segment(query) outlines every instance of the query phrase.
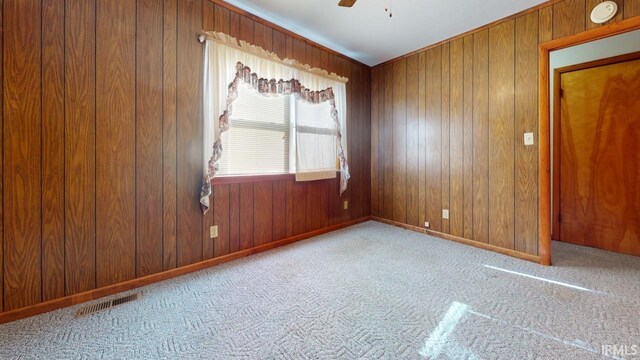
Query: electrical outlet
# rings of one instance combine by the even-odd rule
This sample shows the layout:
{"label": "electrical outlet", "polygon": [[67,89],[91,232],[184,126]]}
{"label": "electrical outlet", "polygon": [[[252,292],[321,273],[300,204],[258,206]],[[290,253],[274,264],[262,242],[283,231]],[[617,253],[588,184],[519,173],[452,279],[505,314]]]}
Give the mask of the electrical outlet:
{"label": "electrical outlet", "polygon": [[217,238],[218,236],[218,226],[216,225],[210,227],[210,238]]}
{"label": "electrical outlet", "polygon": [[443,209],[442,211],[442,215],[443,219],[449,219],[449,210],[447,209]]}
{"label": "electrical outlet", "polygon": [[531,132],[527,133],[524,133],[524,145],[528,146],[533,145],[534,145],[534,134]]}
{"label": "electrical outlet", "polygon": [[425,228],[430,228],[430,222],[425,222],[424,225]]}
{"label": "electrical outlet", "polygon": [[346,210],[348,209],[349,205],[348,201],[346,199],[343,203],[343,209]]}

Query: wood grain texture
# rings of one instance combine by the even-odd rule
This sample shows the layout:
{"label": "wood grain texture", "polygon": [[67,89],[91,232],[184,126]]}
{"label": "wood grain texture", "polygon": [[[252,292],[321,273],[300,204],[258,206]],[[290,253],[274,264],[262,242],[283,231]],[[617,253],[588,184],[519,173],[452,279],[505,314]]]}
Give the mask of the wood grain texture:
{"label": "wood grain texture", "polygon": [[272,51],[277,54],[280,59],[282,59],[286,58],[286,37],[282,32],[276,31],[272,31]]}
{"label": "wood grain texture", "polygon": [[473,121],[474,150],[473,167],[474,174],[473,191],[473,239],[480,242],[488,243],[489,223],[489,117],[488,109],[489,99],[489,86],[488,77],[489,65],[488,30],[474,34],[473,102],[474,106]]}
{"label": "wood grain texture", "polygon": [[136,123],[135,161],[136,181],[135,185],[136,193],[136,277],[163,271],[163,182],[158,180],[163,178],[163,9],[163,0],[137,0],[136,38]]}
{"label": "wood grain texture", "polygon": [[[442,160],[441,163],[442,168],[441,173],[441,197],[442,195],[440,214],[443,209],[450,210],[450,173],[451,169],[450,160],[450,73],[450,43],[442,44],[442,50],[441,54],[442,58],[441,69],[442,74],[441,81],[441,115],[442,129],[441,134],[442,138],[441,142],[442,146],[441,155]],[[442,219],[441,231],[444,233],[450,233],[450,219],[445,219],[440,215]]]}
{"label": "wood grain texture", "polygon": [[231,184],[229,191],[229,225],[230,231],[229,249],[230,253],[236,252],[240,250],[240,184]]}
{"label": "wood grain texture", "polygon": [[42,187],[42,302],[65,296],[64,271],[65,266],[64,253],[64,244],[65,240],[64,227],[65,165],[64,130],[64,43],[65,39],[64,28],[64,7],[60,0],[43,0],[42,5],[42,181],[48,185]]}
{"label": "wood grain texture", "polygon": [[[273,212],[272,218],[273,235],[272,240],[276,240],[286,238],[286,189],[286,180],[278,180],[273,182],[272,194],[273,204],[272,212]],[[331,198],[335,198],[335,194],[331,193]]]}
{"label": "wood grain texture", "polygon": [[5,2],[4,13],[3,82],[4,90],[3,106],[4,184],[3,189],[4,227],[4,309],[10,310],[34,304],[42,299],[41,238],[40,228],[42,215],[39,204],[41,200],[41,175],[40,168],[42,159],[41,148],[42,131],[41,124],[41,57],[40,52],[42,40],[40,31],[25,31],[25,29],[36,29],[40,26],[41,14],[40,2],[36,1]]}
{"label": "wood grain texture", "polygon": [[473,36],[468,36],[464,38],[464,79],[463,92],[464,112],[463,135],[463,233],[463,237],[469,239],[473,239],[473,178],[474,174],[473,149],[474,142],[473,131],[473,115],[474,111],[473,106],[473,97],[474,41]]}
{"label": "wood grain texture", "polygon": [[163,271],[177,267],[177,141],[177,44],[177,0],[163,0],[163,80],[162,107],[163,111],[162,126],[162,139],[163,145],[162,149],[163,213],[162,221],[163,227]]}
{"label": "wood grain texture", "polygon": [[514,88],[514,20],[497,26],[489,30],[489,88],[493,90],[489,100],[489,155],[489,243],[504,248],[513,249],[514,245]]}
{"label": "wood grain texture", "polygon": [[[297,234],[305,234],[307,229],[339,224],[370,213],[370,156],[371,80],[369,68],[227,4],[198,0],[125,0],[111,1],[43,0],[39,2],[13,2],[0,6],[3,34],[0,40],[3,50],[0,72],[1,114],[8,115],[0,141],[4,146],[2,203],[31,204],[21,212],[9,214],[0,206],[9,230],[2,237],[28,239],[27,243],[6,242],[0,247],[1,271],[0,311],[30,303],[53,300],[139,277],[143,278],[211,257],[233,256],[241,252],[240,231],[247,232],[241,210],[250,208],[254,216],[250,226],[258,242],[271,243],[293,235],[295,207]],[[203,217],[197,201],[201,185],[201,133],[199,73],[202,49],[195,36],[202,29],[223,31],[256,43],[284,57],[293,53],[293,38],[296,42],[298,59],[348,76],[347,92],[349,97],[348,138],[352,178],[344,198],[338,197],[338,179],[296,186],[297,204],[293,200],[293,180],[254,178],[224,185],[212,196],[213,209]],[[255,197],[242,197],[246,206],[241,207],[241,192],[259,180],[271,186],[271,206]],[[27,146],[32,161],[22,161],[16,166],[20,151]],[[17,249],[16,244],[30,247],[23,258],[30,263],[17,262],[15,255],[28,248]],[[208,237],[208,226],[219,225],[219,237],[213,240]],[[8,128],[13,131],[17,123],[26,136],[9,138]],[[342,210],[342,200],[350,200],[349,210]],[[29,185],[29,191],[15,191],[16,187]],[[16,99],[29,86],[29,95]],[[27,33],[16,29],[36,29]],[[16,178],[28,180],[18,185]],[[4,284],[13,288],[7,294]],[[8,62],[18,59],[25,64]],[[321,204],[317,209],[308,204]],[[11,77],[3,76],[10,69]]]}
{"label": "wood grain texture", "polygon": [[199,77],[202,55],[202,49],[198,42],[194,41],[194,37],[202,28],[202,2],[197,0],[178,1],[177,18],[178,39],[177,74],[177,203],[178,212],[177,229],[177,263],[179,267],[202,260],[203,255],[202,242],[202,213],[199,205],[198,198],[202,184],[202,150],[201,91],[199,84]]}
{"label": "wood grain texture", "polygon": [[464,234],[464,219],[463,217],[464,197],[463,189],[464,181],[464,104],[463,100],[464,82],[464,39],[459,39],[452,42],[450,48],[450,57],[449,74],[450,88],[449,92],[450,100],[450,106],[449,131],[448,135],[449,141],[449,179],[450,183],[449,188],[449,224],[450,228],[449,233],[455,236],[462,237]]}
{"label": "wood grain texture", "polygon": [[393,220],[398,222],[407,223],[407,214],[406,198],[407,154],[406,141],[407,137],[406,118],[406,87],[407,65],[406,60],[402,60],[393,64],[393,135],[392,139],[393,165]]}
{"label": "wood grain texture", "polygon": [[406,111],[406,210],[406,222],[411,225],[419,226],[421,222],[419,215],[419,161],[419,116],[418,112],[419,102],[419,79],[418,54],[407,58],[406,83],[406,94],[407,98]]}
{"label": "wood grain texture", "polygon": [[265,182],[256,182],[254,185],[254,197],[253,201],[254,205],[253,209],[254,227],[254,246],[262,245],[272,241],[273,239],[273,184],[270,180]]}
{"label": "wood grain texture", "polygon": [[371,147],[372,151],[371,160],[371,191],[372,195],[371,202],[371,211],[372,215],[379,216],[379,187],[380,183],[379,172],[379,135],[379,108],[380,102],[379,91],[380,87],[379,85],[381,77],[379,75],[381,68],[372,68],[371,99]]}
{"label": "wood grain texture", "polygon": [[427,218],[426,204],[427,194],[427,177],[426,160],[427,144],[426,140],[427,136],[427,124],[426,120],[427,110],[426,91],[427,57],[425,52],[418,54],[418,143],[418,206],[419,222],[418,226],[422,227]]}
{"label": "wood grain texture", "polygon": [[553,5],[553,38],[555,39],[575,34],[585,30],[586,26],[585,17],[581,15],[585,13],[585,0],[565,0]]}
{"label": "wood grain texture", "polygon": [[135,178],[136,90],[135,86],[136,62],[135,44],[136,22],[136,3],[132,0],[119,0],[106,2],[97,1],[96,18],[96,198],[101,200],[96,201],[96,286],[100,287],[135,278],[136,194]]}
{"label": "wood grain texture", "polygon": [[239,236],[240,250],[248,249],[254,246],[254,184],[252,183],[239,184]]}
{"label": "wood grain texture", "polygon": [[394,100],[393,95],[394,90],[393,83],[394,74],[392,65],[385,66],[385,83],[384,106],[384,165],[383,169],[384,175],[384,187],[383,191],[384,205],[384,218],[393,219],[394,215],[394,168],[393,135],[394,131],[393,120],[393,104]]}
{"label": "wood grain texture", "polygon": [[[537,87],[531,85],[536,83],[538,75],[537,69],[538,31],[539,18],[538,13],[534,12],[516,19],[515,27],[515,55],[518,60],[515,64],[515,169],[515,250],[537,256],[537,176],[537,146],[524,146],[523,133],[534,132],[534,139],[538,139],[537,132],[538,125],[537,96]],[[534,140],[534,145],[538,142]]]}
{"label": "wood grain texture", "polygon": [[538,42],[541,43],[552,40],[553,36],[553,7],[549,6],[539,10],[539,37]]}
{"label": "wood grain texture", "polygon": [[637,139],[640,129],[639,121],[640,107],[640,53],[635,53],[635,60],[615,58],[610,59],[611,63],[604,65],[599,62],[584,65],[594,67],[561,73],[560,117],[561,137],[559,170],[560,176],[560,240],[567,242],[633,255],[640,256],[640,188],[640,151]]}
{"label": "wood grain texture", "polygon": [[307,184],[303,182],[302,183],[294,182],[292,186],[292,201],[291,199],[292,207],[292,235],[297,235],[305,232],[306,224],[307,196]]}
{"label": "wood grain texture", "polygon": [[426,221],[430,222],[432,230],[442,231],[442,148],[442,109],[441,105],[442,73],[441,69],[442,61],[442,47],[438,47],[426,51],[426,154],[425,159],[426,165]]}
{"label": "wood grain texture", "polygon": [[218,237],[214,239],[214,257],[224,256],[230,253],[230,218],[229,214],[230,206],[230,185],[218,185],[214,187],[214,203],[215,205],[213,210],[214,214],[214,225],[218,225]]}
{"label": "wood grain texture", "polygon": [[[2,238],[2,244],[0,244],[0,278],[4,283],[4,220],[0,221],[0,235]],[[4,99],[3,63],[0,66],[0,99]],[[0,311],[4,311],[4,284],[0,288]],[[3,204],[4,184],[3,180],[0,183],[0,204]],[[3,108],[4,106],[3,101],[0,101],[0,126],[3,126]],[[5,179],[2,164],[4,159],[0,156],[0,179]],[[3,28],[3,7],[0,3],[0,28]],[[4,207],[0,205],[0,219],[5,219],[4,218]],[[0,146],[4,148],[3,136],[0,136]],[[3,47],[3,36],[0,36],[0,47]],[[0,58],[3,59],[3,52]]]}
{"label": "wood grain texture", "polygon": [[95,75],[95,48],[96,44],[95,33],[95,1],[71,0],[65,2],[65,159],[65,282],[66,296],[95,288],[96,275],[95,264],[96,253],[95,242],[96,221],[95,177],[96,173],[95,162],[96,147],[95,142],[95,94],[96,90]]}
{"label": "wood grain texture", "polygon": [[624,19],[628,19],[633,17],[640,16],[640,0],[624,0],[624,10],[623,8],[624,15]]}
{"label": "wood grain texture", "polygon": [[[210,238],[210,230],[211,226],[214,226],[215,220],[215,210],[211,211],[207,211],[203,216],[202,223],[202,237],[203,259],[209,259],[215,256],[214,251],[216,239]],[[203,1],[203,12],[202,17],[203,29],[211,30],[215,29],[215,7],[213,2],[207,1]],[[210,198],[210,207],[215,209],[215,200],[213,194]]]}

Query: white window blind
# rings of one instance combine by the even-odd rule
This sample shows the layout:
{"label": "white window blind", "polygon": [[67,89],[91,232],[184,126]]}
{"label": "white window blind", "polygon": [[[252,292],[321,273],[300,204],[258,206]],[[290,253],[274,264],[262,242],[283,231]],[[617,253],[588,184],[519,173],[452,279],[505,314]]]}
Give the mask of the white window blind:
{"label": "white window blind", "polygon": [[265,96],[252,89],[246,84],[240,84],[238,88],[238,97],[234,102],[228,130],[222,136],[224,151],[219,163],[219,175],[275,174],[288,173],[293,171],[291,162],[290,141],[292,133],[290,107],[291,96]]}

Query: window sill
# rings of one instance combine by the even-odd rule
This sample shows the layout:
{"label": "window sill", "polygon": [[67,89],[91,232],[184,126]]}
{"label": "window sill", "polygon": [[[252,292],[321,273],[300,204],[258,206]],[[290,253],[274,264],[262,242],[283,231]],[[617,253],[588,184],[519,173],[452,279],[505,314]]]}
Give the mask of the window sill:
{"label": "window sill", "polygon": [[[220,176],[214,177],[211,181],[212,186],[218,185],[233,184],[250,183],[266,181],[291,180],[295,180],[296,176],[295,173],[288,173],[284,174],[269,174],[247,175],[236,175]],[[339,170],[336,170],[337,175],[338,179],[340,177]]]}
{"label": "window sill", "polygon": [[248,175],[239,175],[219,176],[215,177],[211,180],[211,184],[215,186],[216,185],[232,184],[249,183],[265,181],[290,180],[295,180],[295,174],[291,173],[285,174],[270,174]]}

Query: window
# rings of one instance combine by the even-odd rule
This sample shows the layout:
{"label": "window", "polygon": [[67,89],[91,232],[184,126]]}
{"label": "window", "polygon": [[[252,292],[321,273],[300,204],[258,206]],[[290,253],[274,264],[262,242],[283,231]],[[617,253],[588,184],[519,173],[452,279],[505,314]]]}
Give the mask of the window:
{"label": "window", "polygon": [[267,96],[260,94],[243,82],[238,88],[238,97],[234,102],[228,130],[222,136],[224,151],[219,163],[219,175],[275,174],[289,173],[295,171],[292,159],[296,153],[291,152],[290,143],[293,127],[291,123],[291,96]]}
{"label": "window", "polygon": [[[238,86],[238,97],[233,103],[232,113],[229,123],[229,129],[222,134],[223,154],[219,162],[219,175],[248,175],[296,173],[296,167],[302,170],[307,169],[321,170],[327,173],[335,172],[339,167],[337,159],[334,126],[330,117],[331,107],[328,102],[313,104],[296,99],[296,95],[281,95],[273,96],[260,94],[248,85],[243,83]],[[296,140],[305,145],[296,155]],[[296,117],[298,121],[298,128],[296,132]]]}

